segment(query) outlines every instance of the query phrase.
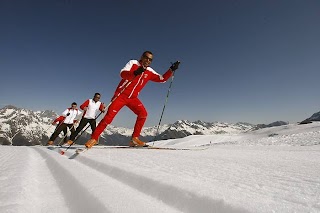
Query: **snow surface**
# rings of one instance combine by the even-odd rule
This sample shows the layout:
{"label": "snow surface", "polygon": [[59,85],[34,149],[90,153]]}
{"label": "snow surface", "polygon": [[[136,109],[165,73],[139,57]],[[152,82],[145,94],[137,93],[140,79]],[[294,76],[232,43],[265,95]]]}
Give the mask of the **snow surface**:
{"label": "snow surface", "polygon": [[74,154],[74,149],[69,149],[64,156],[60,155],[58,149],[51,150],[47,147],[22,147],[0,146],[0,212],[51,212],[138,212],[164,212],[168,213],[177,212],[255,212],[291,212],[320,212],[320,123],[315,123],[304,125],[293,124],[279,127],[268,128],[242,134],[191,136],[181,139],[154,142],[155,146],[191,148],[191,150],[174,150],[118,149],[107,147],[96,147],[72,159],[68,159]]}

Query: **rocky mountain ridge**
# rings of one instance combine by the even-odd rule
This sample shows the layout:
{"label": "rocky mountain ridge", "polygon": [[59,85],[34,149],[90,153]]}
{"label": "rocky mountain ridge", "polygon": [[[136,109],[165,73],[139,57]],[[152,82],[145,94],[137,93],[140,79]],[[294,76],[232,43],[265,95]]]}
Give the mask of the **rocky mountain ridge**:
{"label": "rocky mountain ridge", "polygon": [[[20,108],[10,105],[0,109],[0,144],[5,145],[45,145],[55,128],[51,124],[52,120],[58,116],[54,111],[47,110],[43,111],[34,111]],[[191,135],[226,134],[235,134],[262,128],[264,127],[241,122],[233,124],[221,122],[207,122],[198,120],[198,121],[179,120],[174,123],[161,125],[158,130],[158,126],[150,127],[144,127],[141,133],[141,140],[149,141],[170,139],[177,138],[182,138]],[[106,145],[127,145],[132,133],[132,129],[131,129],[109,125],[103,133],[99,141],[99,144]],[[90,137],[91,131],[89,127],[76,142],[78,144],[84,144]],[[55,143],[57,144],[62,140],[60,139],[56,139]],[[60,137],[62,138],[63,134],[61,132]]]}

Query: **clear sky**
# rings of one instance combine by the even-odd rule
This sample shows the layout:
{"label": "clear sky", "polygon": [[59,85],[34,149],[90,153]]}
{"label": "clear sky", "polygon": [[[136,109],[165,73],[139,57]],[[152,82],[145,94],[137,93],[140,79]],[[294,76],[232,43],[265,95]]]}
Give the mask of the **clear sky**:
{"label": "clear sky", "polygon": [[[97,92],[102,93],[102,101],[108,104],[116,86],[120,82],[119,70],[131,59],[139,59],[142,52],[148,49],[154,53],[153,68],[162,74],[170,67],[170,63],[180,59],[181,65],[175,76],[162,123],[172,123],[179,119],[231,122],[268,123],[278,120],[293,122],[300,121],[320,110],[319,85],[320,73],[320,0],[200,0],[196,1],[184,0],[174,1],[112,0],[0,0],[0,107],[10,104],[20,107],[36,110],[52,109],[59,114],[74,101],[80,104]],[[145,126],[153,126],[158,124],[169,85],[150,82],[139,95],[150,114]],[[112,125],[132,127],[136,116],[128,109],[124,108],[117,116]]]}

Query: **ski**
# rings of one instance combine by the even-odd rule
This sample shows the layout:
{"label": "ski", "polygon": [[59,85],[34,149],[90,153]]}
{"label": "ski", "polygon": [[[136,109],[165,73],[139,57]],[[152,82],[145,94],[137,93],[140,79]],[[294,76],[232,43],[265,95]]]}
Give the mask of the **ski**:
{"label": "ski", "polygon": [[137,147],[123,146],[118,146],[114,147],[109,147],[107,148],[114,149],[112,148],[117,149],[149,149],[164,150],[191,150],[187,148],[180,148],[164,147],[157,147],[151,146],[143,147],[139,147],[135,146]]}
{"label": "ski", "polygon": [[74,151],[76,152],[68,158],[70,159],[74,159],[75,158],[80,154],[85,152],[89,150],[90,149],[84,148],[78,148]]}
{"label": "ski", "polygon": [[83,153],[89,150],[88,148],[79,148],[75,150],[75,154],[76,153],[78,154]]}
{"label": "ski", "polygon": [[[136,147],[126,146],[93,146],[93,147],[89,149],[137,149],[144,149],[163,150],[170,150],[175,151],[173,150],[192,151],[198,151],[207,149],[210,147],[198,147],[186,148],[168,147],[164,147],[150,146],[142,147],[134,146]],[[88,151],[89,150],[88,148],[80,146],[75,146],[77,147],[73,147],[74,152],[69,158],[69,159],[73,159],[77,157],[79,155]],[[56,146],[54,147],[49,147],[47,148],[54,151],[55,150],[61,154],[62,155],[64,155],[66,153],[61,149],[66,147]]]}
{"label": "ski", "polygon": [[142,147],[134,146],[136,147],[126,146],[95,146],[91,148],[98,149],[148,149],[165,150],[187,150],[185,151],[194,150],[204,150],[208,148],[206,147],[207,148],[201,147],[189,148],[185,148],[167,147],[160,147],[150,146]]}

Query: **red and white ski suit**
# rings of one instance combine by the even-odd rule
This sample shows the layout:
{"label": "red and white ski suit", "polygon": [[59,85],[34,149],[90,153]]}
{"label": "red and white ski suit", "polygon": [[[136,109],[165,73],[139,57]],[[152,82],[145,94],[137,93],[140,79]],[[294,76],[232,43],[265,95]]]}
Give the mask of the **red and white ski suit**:
{"label": "red and white ski suit", "polygon": [[138,98],[139,93],[147,83],[149,80],[156,82],[164,83],[171,77],[173,72],[169,69],[165,74],[161,75],[159,74],[150,67],[147,68],[141,75],[135,76],[134,71],[138,69],[141,65],[138,60],[130,60],[120,72],[120,75],[122,79],[119,84],[115,91],[114,95],[112,99],[113,101],[110,105],[108,109],[107,113],[104,117],[100,122],[90,138],[97,140],[108,124],[110,124],[116,115],[120,110],[124,106],[126,106],[134,112],[137,116],[132,137],[139,137],[143,126],[146,120],[147,116],[147,112],[142,102]]}
{"label": "red and white ski suit", "polygon": [[[78,114],[79,116],[82,112],[77,109],[73,110],[72,108],[67,108],[62,114],[62,115],[56,118],[52,123],[53,124],[60,124],[62,122],[68,124],[72,124],[78,121],[75,119]],[[65,119],[68,117],[67,114],[70,113],[69,116],[71,113],[71,117],[68,120],[68,122],[64,122],[68,119]],[[73,119],[73,123],[72,121]]]}
{"label": "red and white ski suit", "polygon": [[[80,109],[84,110],[84,112],[83,117],[89,119],[95,119],[96,117],[96,115],[99,110],[102,111],[104,108],[104,104],[99,101],[96,102],[92,99],[87,99],[80,107]],[[87,108],[85,111],[84,108],[87,107]]]}

